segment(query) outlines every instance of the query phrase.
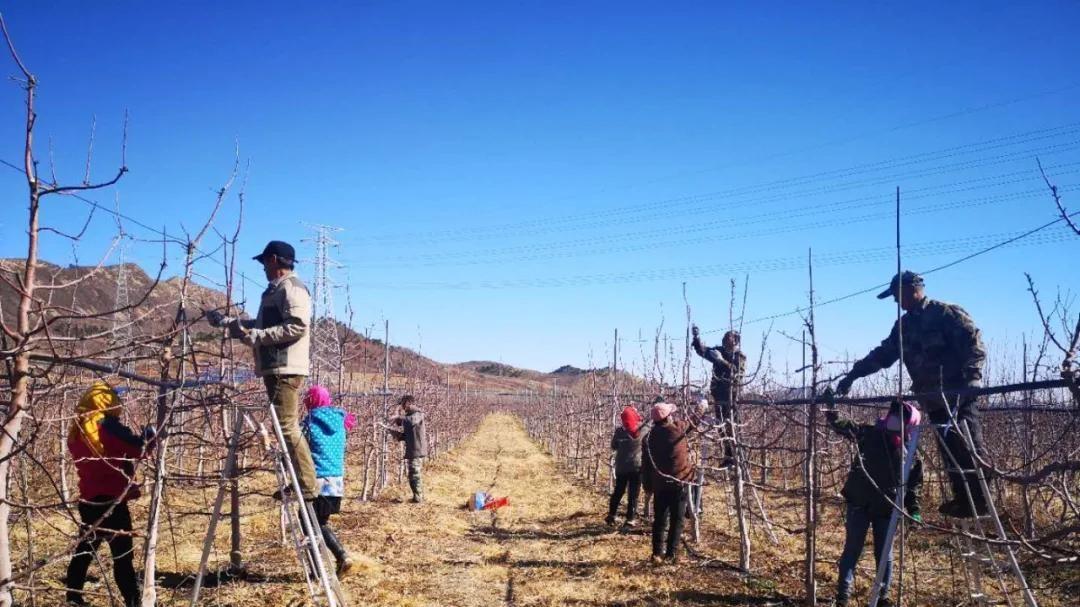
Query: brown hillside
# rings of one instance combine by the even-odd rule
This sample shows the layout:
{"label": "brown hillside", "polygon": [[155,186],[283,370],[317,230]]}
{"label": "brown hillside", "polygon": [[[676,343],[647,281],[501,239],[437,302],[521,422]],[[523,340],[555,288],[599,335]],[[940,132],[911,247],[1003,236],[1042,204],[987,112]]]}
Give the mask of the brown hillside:
{"label": "brown hillside", "polygon": [[[470,390],[492,392],[523,392],[549,393],[555,385],[559,391],[592,388],[605,394],[611,384],[610,368],[586,370],[564,365],[550,374],[489,361],[473,361],[455,364],[439,363],[412,350],[390,344],[390,384],[392,388],[411,388],[409,383],[444,384],[448,381],[456,388],[468,384]],[[60,287],[37,292],[47,317],[82,316],[79,320],[65,321],[56,325],[59,334],[86,336],[106,331],[121,319],[110,313],[116,306],[116,286],[122,265],[104,266],[98,269],[88,266],[61,266],[47,262],[38,262],[39,285]],[[122,266],[127,273],[130,303],[140,303],[131,313],[135,336],[161,335],[172,325],[180,299],[181,279],[173,277],[154,284],[154,278],[137,265],[129,263]],[[367,337],[338,322],[338,331],[346,345],[346,368],[349,373],[351,389],[367,391],[382,389],[385,348],[381,339]],[[18,293],[8,284],[22,268],[22,259],[0,259],[0,275],[7,280],[0,282],[0,308],[4,322],[13,323],[18,304]],[[196,318],[203,309],[224,307],[225,293],[193,282],[188,288],[189,318]],[[201,320],[192,324],[193,339],[202,342],[218,339],[221,333]],[[639,378],[619,372],[620,385],[627,387],[640,384]],[[77,355],[77,348],[66,353]]]}

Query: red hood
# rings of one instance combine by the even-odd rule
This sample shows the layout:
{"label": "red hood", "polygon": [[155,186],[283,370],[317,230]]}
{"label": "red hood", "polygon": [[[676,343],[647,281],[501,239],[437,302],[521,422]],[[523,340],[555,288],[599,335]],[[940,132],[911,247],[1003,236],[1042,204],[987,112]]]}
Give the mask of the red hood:
{"label": "red hood", "polygon": [[629,432],[632,437],[636,438],[640,427],[642,419],[636,409],[628,406],[624,408],[621,414],[621,421],[624,428]]}

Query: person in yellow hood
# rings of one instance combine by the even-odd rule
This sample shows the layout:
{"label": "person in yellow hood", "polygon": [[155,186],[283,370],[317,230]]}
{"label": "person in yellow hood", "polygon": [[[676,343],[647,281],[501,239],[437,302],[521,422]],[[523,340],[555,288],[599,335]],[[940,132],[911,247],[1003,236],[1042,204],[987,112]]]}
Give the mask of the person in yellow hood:
{"label": "person in yellow hood", "polygon": [[147,456],[153,446],[155,432],[148,426],[140,436],[119,421],[124,406],[117,391],[103,381],[95,381],[80,399],[68,435],[68,446],[78,475],[80,527],[79,534],[80,540],[68,568],[67,581],[67,602],[72,605],[88,605],[82,595],[87,571],[97,549],[103,541],[109,544],[113,559],[114,577],[126,606],[139,604],[139,593],[133,558],[132,522],[127,502],[139,496],[139,489],[134,478],[135,462]]}

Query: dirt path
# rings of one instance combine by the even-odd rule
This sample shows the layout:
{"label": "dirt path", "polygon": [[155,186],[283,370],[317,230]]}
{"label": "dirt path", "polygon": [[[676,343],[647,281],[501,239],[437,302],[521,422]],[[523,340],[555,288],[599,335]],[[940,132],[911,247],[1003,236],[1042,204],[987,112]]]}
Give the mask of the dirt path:
{"label": "dirt path", "polygon": [[[572,484],[527,436],[517,419],[498,415],[489,417],[469,440],[425,472],[428,502],[419,506],[403,502],[403,494],[389,495],[390,499],[342,516],[344,535],[352,548],[378,558],[344,581],[356,604],[421,606],[648,605],[718,605],[775,603],[778,599],[747,596],[744,583],[731,573],[699,566],[655,567],[646,563],[649,547],[645,528],[633,534],[614,533],[603,522],[604,497]],[[495,495],[510,495],[512,507],[494,513],[470,513],[461,508],[471,491],[490,488]]]}

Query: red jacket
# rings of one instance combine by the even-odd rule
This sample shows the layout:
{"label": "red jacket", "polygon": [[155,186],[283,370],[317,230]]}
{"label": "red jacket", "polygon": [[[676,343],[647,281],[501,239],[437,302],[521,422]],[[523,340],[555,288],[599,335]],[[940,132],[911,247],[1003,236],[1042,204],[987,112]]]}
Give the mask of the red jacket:
{"label": "red jacket", "polygon": [[146,457],[152,446],[149,441],[131,431],[115,417],[107,416],[100,421],[99,431],[104,450],[103,456],[96,455],[81,438],[69,436],[68,447],[78,473],[79,494],[82,500],[99,502],[119,500],[125,502],[140,496],[139,486],[135,482],[135,462]]}

